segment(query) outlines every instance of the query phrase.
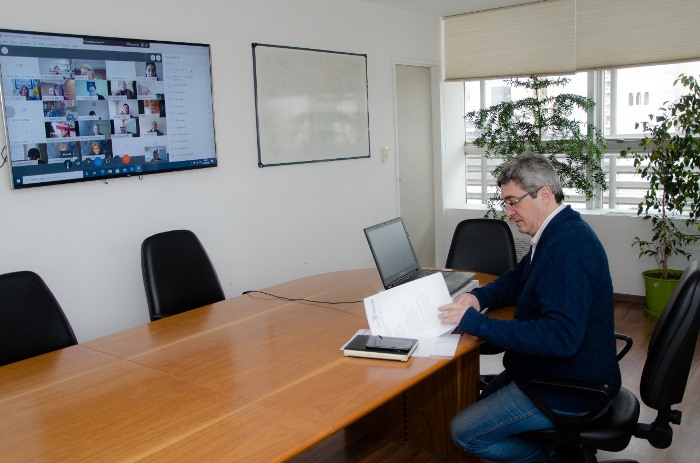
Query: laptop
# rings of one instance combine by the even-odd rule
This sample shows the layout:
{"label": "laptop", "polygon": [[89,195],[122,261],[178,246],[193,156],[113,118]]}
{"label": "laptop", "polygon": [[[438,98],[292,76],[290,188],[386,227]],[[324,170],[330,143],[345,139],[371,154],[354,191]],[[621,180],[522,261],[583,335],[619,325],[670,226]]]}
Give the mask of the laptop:
{"label": "laptop", "polygon": [[472,272],[465,272],[445,271],[421,268],[414,251],[402,218],[398,217],[394,219],[363,229],[385,289],[391,288],[410,281],[438,272],[442,272],[450,294],[452,297],[468,284],[476,274]]}

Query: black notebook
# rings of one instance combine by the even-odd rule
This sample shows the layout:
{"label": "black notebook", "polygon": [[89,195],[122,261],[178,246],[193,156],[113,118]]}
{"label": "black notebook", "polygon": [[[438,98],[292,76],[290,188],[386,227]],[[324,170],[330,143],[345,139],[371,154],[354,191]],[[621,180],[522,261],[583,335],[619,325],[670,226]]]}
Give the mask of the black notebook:
{"label": "black notebook", "polygon": [[342,348],[345,356],[407,361],[418,346],[418,339],[374,336],[369,334],[359,334],[367,330],[359,330]]}

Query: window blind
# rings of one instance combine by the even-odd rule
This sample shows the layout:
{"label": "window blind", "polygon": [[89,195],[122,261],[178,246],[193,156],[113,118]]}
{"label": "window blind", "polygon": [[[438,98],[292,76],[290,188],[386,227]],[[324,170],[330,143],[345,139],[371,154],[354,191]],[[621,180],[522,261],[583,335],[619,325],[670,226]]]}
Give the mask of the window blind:
{"label": "window blind", "polygon": [[698,24],[700,17],[700,0],[669,0],[665,1],[653,0],[577,0],[576,9],[576,70],[586,70],[609,67],[619,67],[694,60],[700,58],[700,28]]}
{"label": "window blind", "polygon": [[532,74],[552,74],[573,73],[575,69],[575,27],[574,0],[551,0],[541,2],[450,17],[444,19],[444,60],[446,81],[491,78],[510,76],[524,76]]}
{"label": "window blind", "polygon": [[472,80],[516,76],[561,74],[593,69],[685,61],[700,59],[700,28],[696,24],[700,15],[700,0],[613,0],[545,0],[541,2],[444,18],[444,65],[446,81]]}

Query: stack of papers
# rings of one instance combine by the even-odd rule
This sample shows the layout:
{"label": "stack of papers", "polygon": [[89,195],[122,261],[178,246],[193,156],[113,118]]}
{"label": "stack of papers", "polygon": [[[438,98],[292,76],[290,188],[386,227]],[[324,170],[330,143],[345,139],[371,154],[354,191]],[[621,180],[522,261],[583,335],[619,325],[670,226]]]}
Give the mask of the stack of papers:
{"label": "stack of papers", "polygon": [[419,339],[418,347],[412,355],[420,357],[440,356],[453,357],[460,338],[460,334],[451,334],[457,324],[442,324],[438,317],[438,307],[452,302],[442,274],[436,273],[398,286],[363,299],[371,334],[375,335]]}

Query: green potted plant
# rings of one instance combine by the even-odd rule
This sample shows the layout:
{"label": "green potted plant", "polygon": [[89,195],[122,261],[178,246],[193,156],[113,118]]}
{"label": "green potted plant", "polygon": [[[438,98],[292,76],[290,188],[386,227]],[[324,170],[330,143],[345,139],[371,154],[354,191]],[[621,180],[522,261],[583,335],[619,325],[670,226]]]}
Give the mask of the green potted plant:
{"label": "green potted plant", "polygon": [[[602,157],[607,145],[602,133],[593,125],[575,119],[574,112],[578,109],[588,113],[594,109],[595,103],[592,99],[579,95],[564,93],[557,95],[548,94],[547,89],[566,85],[571,79],[531,76],[525,80],[515,79],[504,80],[512,87],[524,87],[531,91],[532,96],[514,101],[505,101],[489,107],[467,113],[464,118],[479,130],[479,135],[473,142],[477,147],[484,148],[486,157],[497,157],[503,160],[491,173],[497,177],[503,165],[517,155],[526,152],[542,153],[548,157],[559,174],[563,187],[573,189],[590,200],[598,190],[606,190],[605,175],[601,166]],[[495,203],[501,199],[496,193],[488,202],[487,216],[497,217]]]}
{"label": "green potted plant", "polygon": [[647,313],[658,316],[665,306],[683,270],[669,269],[669,258],[677,254],[689,259],[691,255],[686,249],[689,244],[699,240],[700,236],[689,231],[700,216],[700,126],[700,86],[694,77],[682,74],[673,82],[687,88],[688,92],[672,102],[665,102],[658,115],[649,114],[649,120],[634,125],[643,127],[644,135],[636,149],[629,148],[621,152],[621,157],[631,157],[638,174],[650,183],[643,200],[639,204],[637,213],[650,222],[652,231],[651,239],[634,238],[633,244],[640,248],[640,256],[652,256],[657,264],[657,268],[641,273],[645,280]]}

